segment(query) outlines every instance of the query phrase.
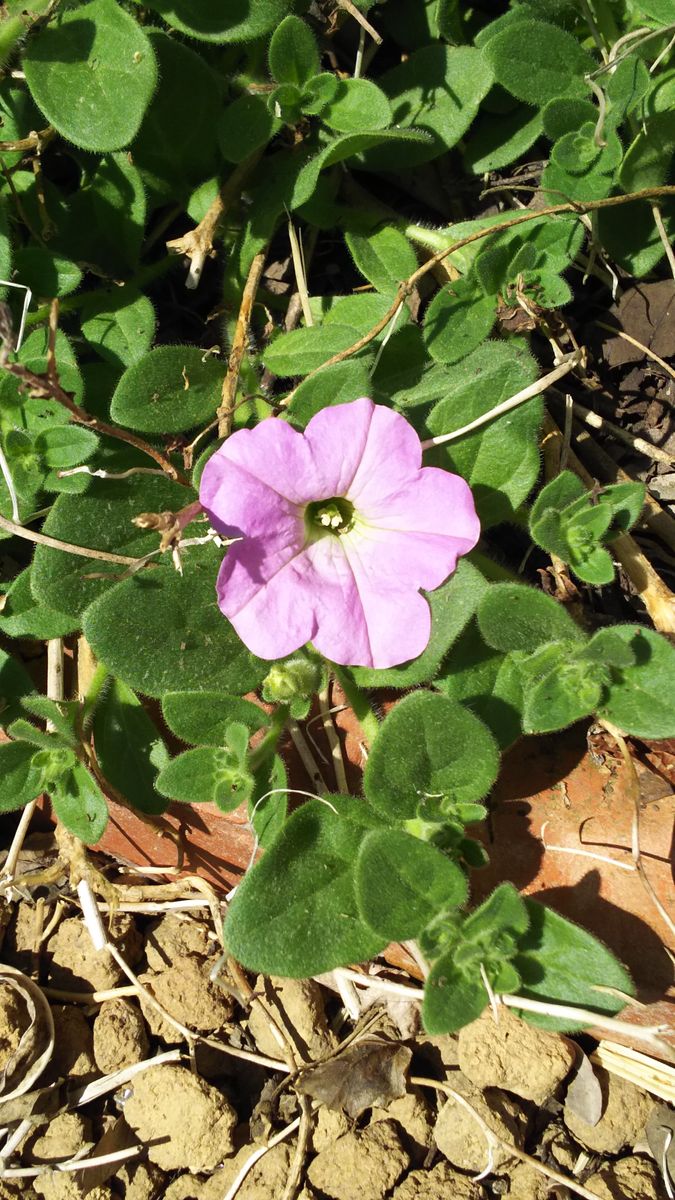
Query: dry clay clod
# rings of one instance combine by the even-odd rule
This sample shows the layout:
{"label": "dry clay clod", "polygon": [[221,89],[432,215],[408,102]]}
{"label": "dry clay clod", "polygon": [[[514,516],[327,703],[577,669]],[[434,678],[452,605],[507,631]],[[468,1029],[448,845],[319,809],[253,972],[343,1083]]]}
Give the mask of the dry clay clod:
{"label": "dry clay clod", "polygon": [[482,1187],[465,1176],[459,1174],[446,1163],[441,1162],[429,1170],[416,1170],[411,1172],[404,1181],[392,1193],[391,1200],[483,1200],[486,1194]]}
{"label": "dry clay clod", "polygon": [[213,1171],[234,1149],[232,1132],[238,1121],[237,1113],[219,1091],[195,1076],[185,1067],[166,1064],[150,1068],[133,1079],[133,1093],[124,1106],[124,1118],[148,1149],[148,1158],[164,1170],[188,1170],[196,1173]]}
{"label": "dry clay clod", "polygon": [[667,1200],[667,1193],[654,1163],[647,1157],[637,1155],[627,1157],[603,1167],[586,1181],[586,1187],[602,1200]]}
{"label": "dry clay clod", "polygon": [[[232,1016],[234,1001],[209,980],[209,964],[194,956],[187,956],[177,959],[169,966],[156,973],[149,972],[139,976],[140,981],[151,993],[162,1007],[176,1020],[190,1028],[203,1033],[212,1033],[222,1028]],[[159,1037],[168,1044],[177,1044],[183,1041],[183,1035],[163,1017],[142,995],[140,1001],[142,1012],[152,1034]]]}
{"label": "dry clay clod", "polygon": [[364,1131],[347,1133],[319,1154],[310,1165],[307,1174],[309,1182],[320,1194],[333,1200],[383,1200],[410,1165],[411,1160],[395,1122],[386,1119],[370,1126]]}
{"label": "dry clay clod", "polygon": [[[514,1164],[514,1158],[505,1147],[489,1142],[480,1123],[464,1104],[450,1095],[439,1114],[434,1131],[434,1139],[439,1149],[454,1167],[477,1174],[483,1171],[491,1160],[493,1169],[510,1162]],[[522,1115],[514,1100],[505,1093],[493,1088],[479,1091],[459,1072],[450,1072],[448,1079],[449,1086],[470,1105],[477,1115],[500,1139],[509,1144],[519,1144],[519,1132]]]}
{"label": "dry clay clod", "polygon": [[575,1048],[562,1035],[535,1028],[502,1007],[497,1021],[489,1008],[479,1019],[464,1027],[459,1033],[458,1044],[459,1066],[465,1076],[478,1088],[498,1087],[540,1105],[553,1095],[570,1071],[575,1061]]}
{"label": "dry clay clod", "polygon": [[123,999],[104,1001],[95,1019],[93,1030],[93,1050],[97,1067],[105,1074],[110,1074],[141,1061],[147,1056],[149,1045],[146,1029],[141,1013],[135,1005]]}

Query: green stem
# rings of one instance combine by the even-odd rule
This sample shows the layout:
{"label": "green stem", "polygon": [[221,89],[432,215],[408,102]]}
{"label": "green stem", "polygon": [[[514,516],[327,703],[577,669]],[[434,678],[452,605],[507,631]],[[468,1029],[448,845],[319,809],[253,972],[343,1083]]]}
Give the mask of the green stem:
{"label": "green stem", "polygon": [[95,669],[88,689],[82,704],[79,724],[82,731],[86,733],[90,726],[106,685],[111,676],[109,671],[102,663],[98,663]]}
{"label": "green stem", "polygon": [[269,728],[259,745],[249,754],[248,765],[251,772],[255,773],[271,755],[275,752],[279,738],[289,716],[290,712],[289,706],[283,704],[278,706],[272,715]]}
{"label": "green stem", "polygon": [[331,663],[331,669],[342,688],[348,703],[352,709],[362,729],[366,743],[371,746],[379,733],[380,725],[365,692],[356,684],[350,671]]}

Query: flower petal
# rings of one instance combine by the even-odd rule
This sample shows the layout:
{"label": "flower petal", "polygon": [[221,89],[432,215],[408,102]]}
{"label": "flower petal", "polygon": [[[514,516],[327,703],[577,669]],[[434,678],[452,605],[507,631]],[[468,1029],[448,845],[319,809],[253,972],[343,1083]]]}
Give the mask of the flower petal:
{"label": "flower petal", "polygon": [[304,436],[284,421],[269,417],[251,430],[239,430],[229,437],[205,466],[202,485],[212,463],[232,462],[274,491],[296,504],[303,504],[325,496],[321,466],[314,458]]}
{"label": "flower petal", "polygon": [[324,487],[323,495],[314,498],[327,498],[346,495],[357,472],[370,435],[371,427],[377,408],[369,398],[360,398],[355,401],[322,409],[307,424],[304,436],[319,469]]}
{"label": "flower petal", "polygon": [[378,404],[373,409],[366,442],[362,450],[360,459],[347,493],[348,497],[357,508],[361,509],[383,500],[402,485],[414,479],[421,468],[422,452],[420,440],[415,430],[402,415]]}

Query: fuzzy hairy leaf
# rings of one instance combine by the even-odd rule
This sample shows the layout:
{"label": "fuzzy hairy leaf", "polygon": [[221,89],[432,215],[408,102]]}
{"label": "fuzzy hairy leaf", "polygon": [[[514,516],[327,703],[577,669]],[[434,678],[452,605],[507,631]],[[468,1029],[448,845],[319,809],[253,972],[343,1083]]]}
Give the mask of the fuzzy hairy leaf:
{"label": "fuzzy hairy leaf", "polygon": [[392,820],[408,820],[416,818],[421,799],[438,797],[439,813],[446,796],[456,803],[474,802],[483,798],[496,778],[499,762],[499,754],[492,734],[474,714],[444,696],[428,692],[417,692],[403,698],[387,716],[371,748],[364,775],[364,788],[367,799],[376,811]]}
{"label": "fuzzy hairy leaf", "polygon": [[82,310],[82,332],[85,338],[103,359],[121,367],[126,367],[143,358],[149,350],[153,340],[155,328],[155,312],[152,304],[147,297],[131,286],[120,289],[97,292]]}
{"label": "fuzzy hairy leaf", "polygon": [[272,76],[279,83],[290,83],[302,86],[321,71],[318,51],[314,37],[306,23],[292,14],[284,18],[273,33],[269,48],[269,65]]}
{"label": "fuzzy hairy leaf", "polygon": [[542,644],[559,641],[584,641],[584,635],[563,607],[544,593],[522,584],[498,583],[489,589],[479,604],[477,614],[480,631],[487,644],[495,649],[505,652],[520,650],[529,652],[537,650]]}
{"label": "fuzzy hairy leaf", "polygon": [[33,682],[21,662],[0,648],[0,727],[5,728],[24,712],[21,703],[22,698],[34,692],[35,688]]}
{"label": "fuzzy hairy leaf", "polygon": [[78,762],[66,773],[61,776],[50,793],[54,812],[60,822],[73,834],[87,845],[94,845],[101,839],[108,822],[108,810],[106,800],[95,781],[83,765]]}
{"label": "fuzzy hairy leaf", "polygon": [[217,43],[246,42],[255,40],[270,32],[288,12],[291,5],[290,0],[152,0],[146,6],[160,14],[168,25],[198,40]]}
{"label": "fuzzy hairy leaf", "polygon": [[409,277],[417,267],[417,259],[411,244],[402,232],[393,225],[384,225],[369,231],[348,230],[344,236],[349,250],[359,271],[381,292],[393,292],[401,282]]}
{"label": "fuzzy hairy leaf", "polygon": [[336,92],[322,115],[323,122],[339,133],[347,133],[387,128],[392,123],[392,111],[388,98],[376,84],[367,79],[341,79]]}
{"label": "fuzzy hairy leaf", "polygon": [[207,421],[213,417],[220,402],[224,366],[212,356],[205,357],[203,351],[194,346],[159,346],[128,368],[116,388],[111,405],[111,417],[123,426],[147,433],[181,432]]}
{"label": "fuzzy hairy leaf", "polygon": [[32,762],[35,752],[34,746],[22,741],[0,743],[0,812],[8,812],[24,807],[37,797],[42,789],[42,772],[33,766]]}
{"label": "fuzzy hairy leaf", "polygon": [[[615,670],[607,697],[598,710],[598,715],[607,719],[627,733],[646,738],[665,738],[675,736],[675,703],[672,684],[675,671],[675,649],[666,638],[647,628],[633,625],[619,625],[605,632],[621,640],[633,653],[634,665]],[[596,646],[601,639],[599,633],[594,639]]]}
{"label": "fuzzy hairy leaf", "polygon": [[[510,518],[529,493],[536,480],[539,470],[538,433],[543,411],[541,400],[537,397],[458,440],[430,451],[425,461],[456,472],[470,482],[483,528]],[[444,399],[434,407],[427,420],[428,431],[434,436],[448,433],[467,424],[534,381],[538,372],[535,363],[526,352],[510,344],[489,342],[469,356],[449,374]]]}
{"label": "fuzzy hairy leaf", "polygon": [[234,722],[242,724],[253,732],[261,728],[269,722],[266,712],[257,705],[240,697],[212,691],[188,691],[184,692],[167,692],[162,698],[162,709],[165,721],[174,734],[186,742],[197,745],[220,746],[224,744],[228,726]]}
{"label": "fuzzy hairy leaf", "polygon": [[593,71],[596,64],[571,33],[543,21],[523,20],[509,26],[490,39],[484,47],[485,58],[491,65],[497,82],[519,100],[538,107],[557,97],[573,95],[588,96],[588,90],[584,82],[584,76]]}
{"label": "fuzzy hairy leaf", "polygon": [[8,637],[44,640],[66,636],[77,627],[77,620],[69,615],[35,601],[31,591],[31,567],[17,575],[6,591],[4,605],[0,613],[0,631]]}
{"label": "fuzzy hairy leaf", "polygon": [[[123,481],[93,480],[86,495],[62,495],[55,502],[43,526],[44,533],[66,542],[139,558],[157,548],[157,534],[150,530],[141,530],[132,523],[134,517],[143,512],[177,511],[193,498],[185,488],[161,477],[137,476]],[[97,562],[38,544],[31,572],[31,588],[37,603],[78,618],[86,606],[117,580],[124,567],[113,563]]]}
{"label": "fuzzy hairy leaf", "polygon": [[459,867],[434,846],[401,830],[383,829],[369,832],[361,844],[356,862],[355,875],[356,898],[361,917],[375,933],[393,942],[415,938],[438,913],[462,905],[468,897],[468,887],[465,875]]}
{"label": "fuzzy hairy leaf", "polygon": [[156,85],[157,71],[153,51],[145,34],[133,17],[113,0],[87,0],[73,9],[61,8],[28,44],[23,60],[27,82],[34,100],[47,118],[66,139],[87,150],[108,152],[127,146],[136,133]]}
{"label": "fuzzy hairy leaf", "polygon": [[289,818],[276,841],[243,880],[230,903],[224,930],[226,945],[239,962],[251,970],[301,978],[351,962],[365,961],[380,952],[388,940],[373,933],[360,918],[354,893],[353,866],[360,844],[368,829],[369,816],[362,802],[346,797],[328,797],[329,804],[311,799]]}
{"label": "fuzzy hairy leaf", "polygon": [[115,679],[105,691],[95,713],[93,728],[96,753],[103,774],[133,807],[145,813],[155,814],[164,811],[166,804],[155,788],[156,775],[169,761],[169,754],[156,726],[133,692],[120,679]]}
{"label": "fuzzy hairy leaf", "polygon": [[169,565],[135,575],[104,592],[84,613],[83,629],[96,657],[130,687],[144,694],[158,696],[174,690],[219,690],[241,694],[256,687],[266,673],[268,666],[249,653],[217,606],[215,584],[221,554],[212,546],[192,550],[182,576]]}
{"label": "fuzzy hairy leaf", "polygon": [[438,292],[427,309],[424,327],[424,338],[429,354],[438,362],[450,364],[456,363],[471,354],[488,336],[495,322],[497,301],[496,296],[485,294],[474,277],[459,279]]}

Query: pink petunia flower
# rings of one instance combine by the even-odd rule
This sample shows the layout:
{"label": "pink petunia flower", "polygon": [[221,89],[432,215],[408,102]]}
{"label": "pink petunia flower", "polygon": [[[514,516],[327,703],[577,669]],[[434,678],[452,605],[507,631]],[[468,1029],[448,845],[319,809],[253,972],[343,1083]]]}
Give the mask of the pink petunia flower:
{"label": "pink petunia flower", "polygon": [[242,538],[227,550],[217,581],[218,604],[250,651],[265,659],[282,658],[310,641],[321,654],[338,664],[387,668],[417,657],[427,646],[431,630],[430,606],[419,590],[436,588],[454,572],[458,557],[473,549],[479,535],[479,524],[469,486],[459,477],[441,469],[421,466],[422,452],[419,437],[403,416],[364,397],[351,403],[325,408],[312,418],[302,434],[279,419],[266,419],[253,429],[234,432],[206,464],[201,479],[200,500],[215,529],[225,536]]}

